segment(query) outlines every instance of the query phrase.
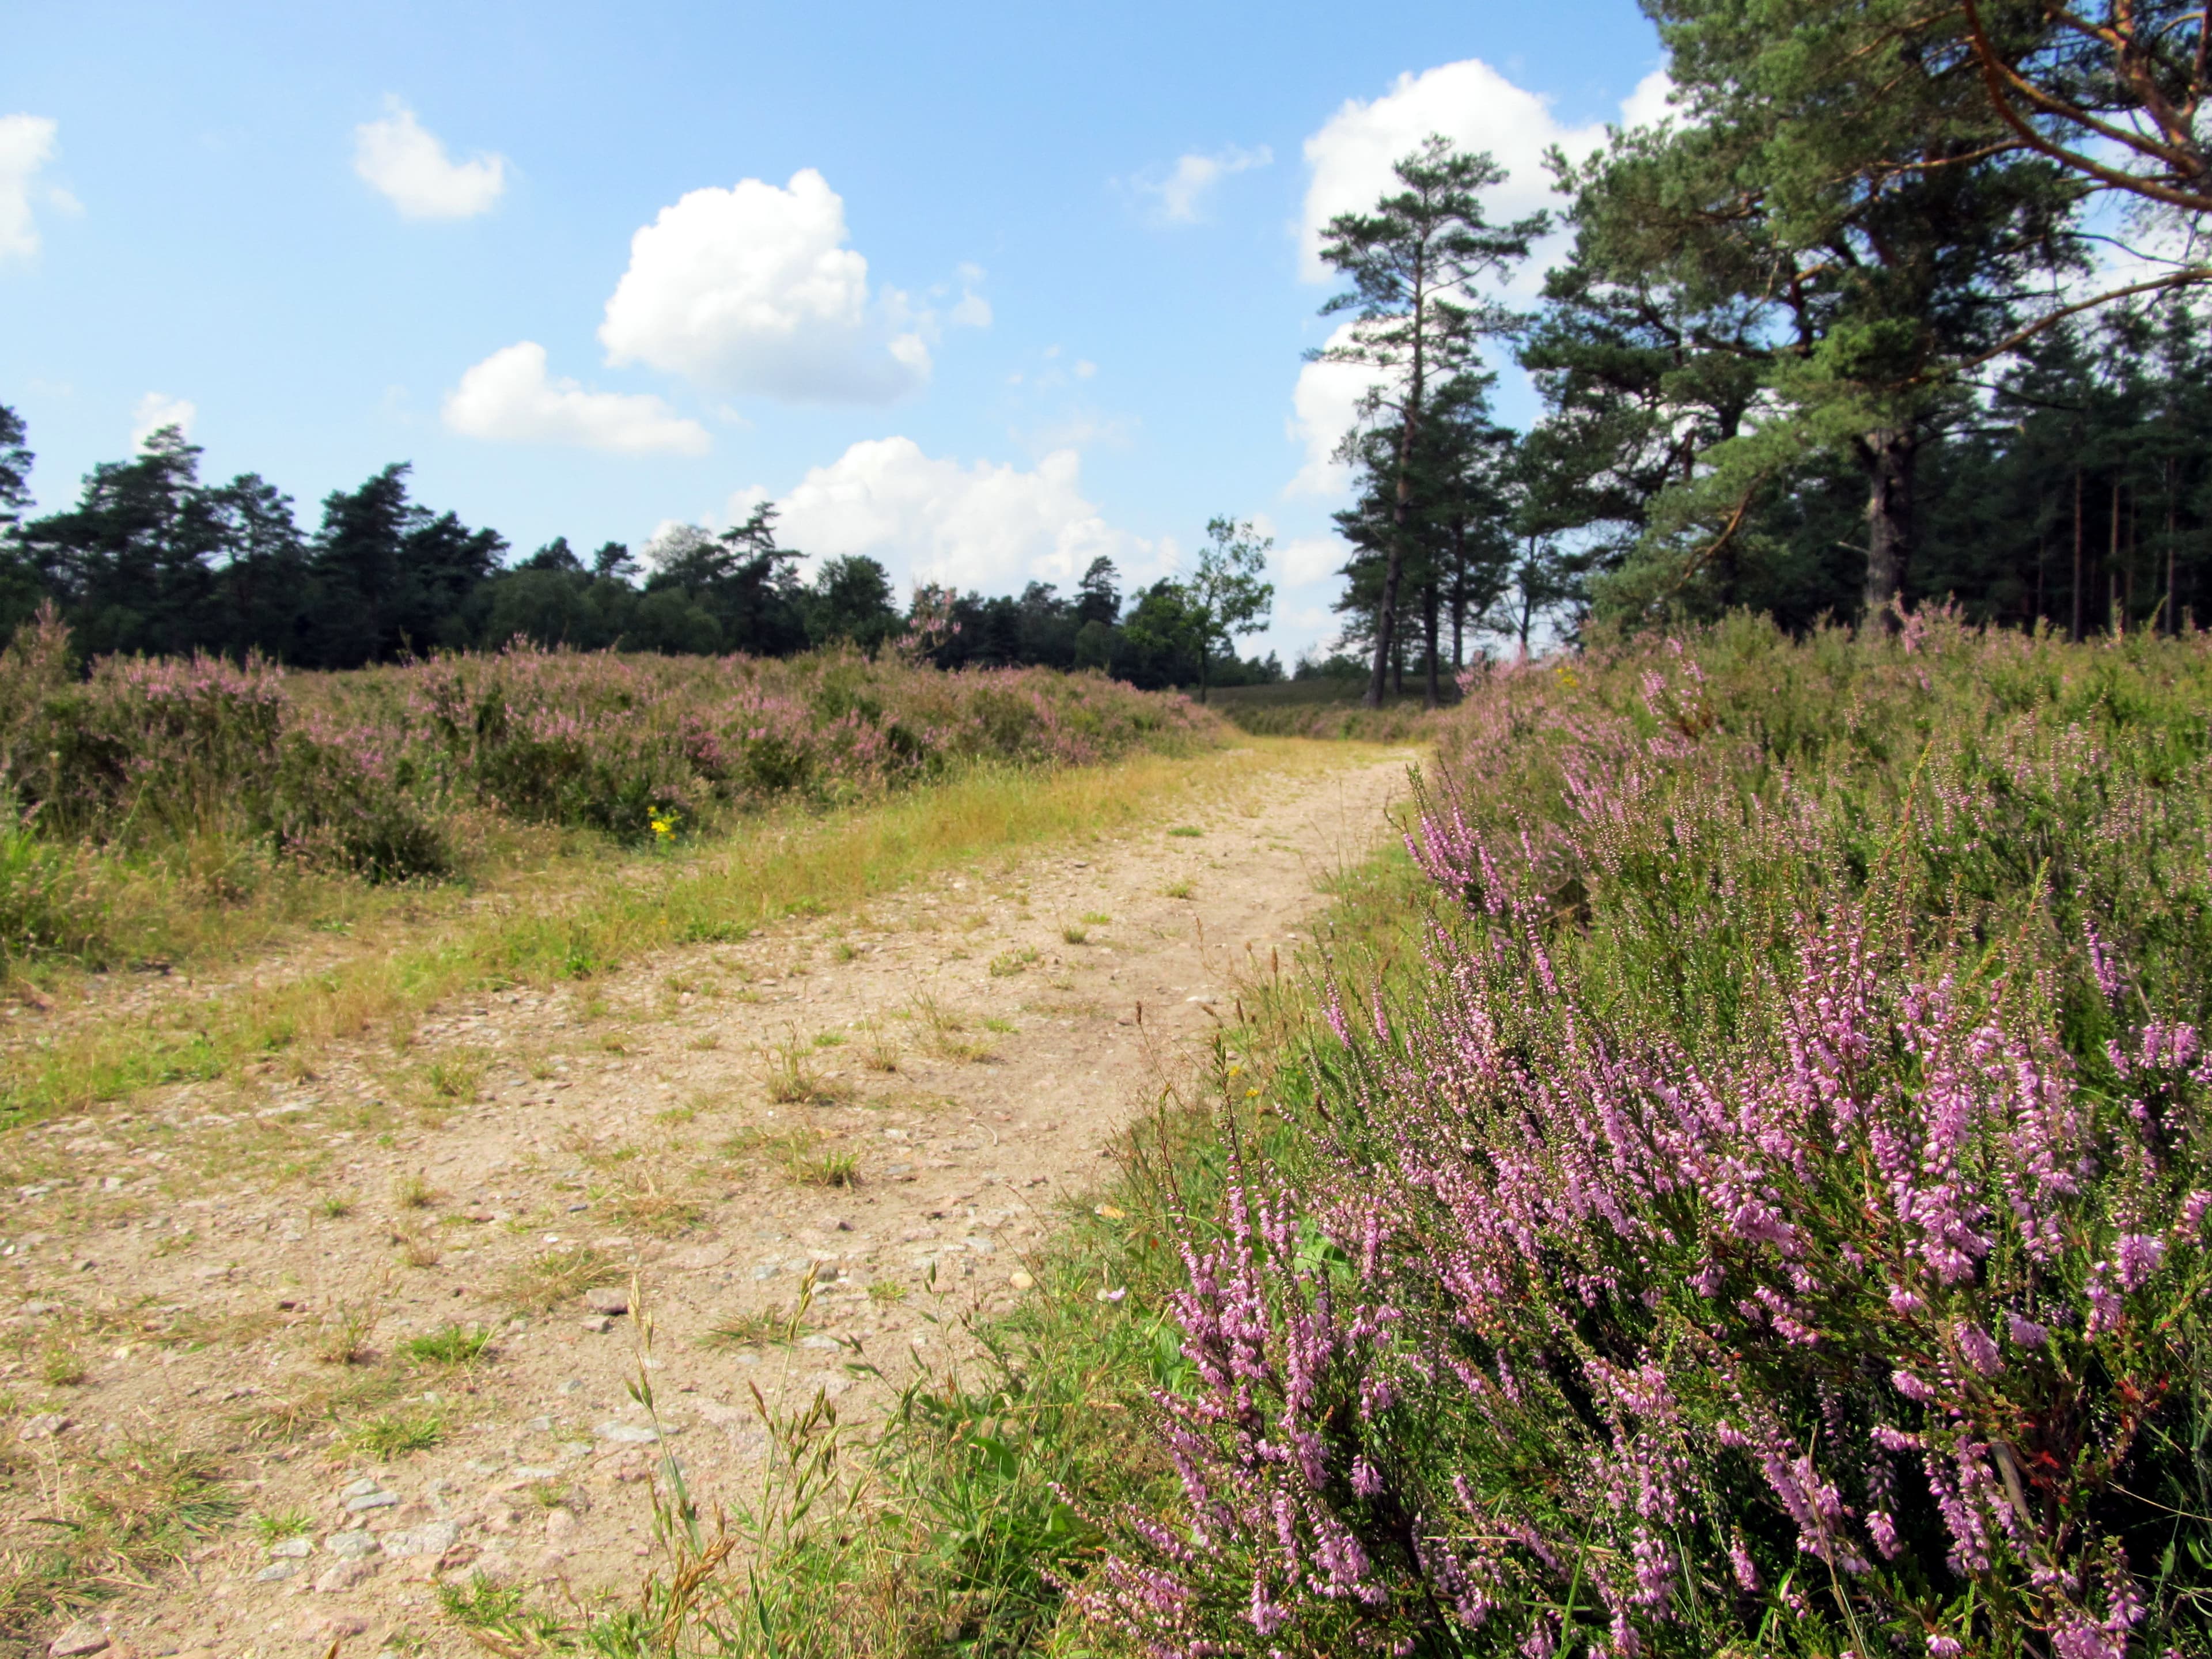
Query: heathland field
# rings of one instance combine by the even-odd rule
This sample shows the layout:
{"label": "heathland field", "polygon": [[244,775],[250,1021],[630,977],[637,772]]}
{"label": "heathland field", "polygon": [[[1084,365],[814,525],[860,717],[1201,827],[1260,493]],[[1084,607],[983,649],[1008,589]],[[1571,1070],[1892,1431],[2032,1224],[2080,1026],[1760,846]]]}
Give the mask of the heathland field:
{"label": "heathland field", "polygon": [[1321,884],[1366,855],[1410,753],[1242,739],[1182,700],[1041,671],[951,674],[847,658],[711,663],[519,653],[327,677],[198,661],[68,665],[58,634],[31,632],[6,657],[5,726],[19,810],[7,864],[6,1195],[0,1270],[20,1279],[4,1330],[9,1572],[0,1614],[18,1640],[94,1639],[149,1652],[356,1644],[465,1650],[471,1625],[524,1596],[578,1624],[633,1604],[668,1543],[654,1531],[666,1433],[703,1505],[757,1503],[773,1435],[814,1402],[869,1439],[915,1389],[988,1364],[973,1331],[1039,1283],[1033,1253],[1110,1167],[1101,1158],[1138,1102],[1191,1074],[1190,1045],[1231,1019],[1243,975],[1290,972]]}
{"label": "heathland field", "polygon": [[[1788,637],[1753,621],[1480,671],[1445,712],[1389,717],[1418,746],[1240,735],[1188,706],[1079,678],[942,675],[836,657],[775,665],[466,657],[327,682],[187,665],[107,665],[79,679],[25,644],[10,657],[10,764],[75,781],[51,818],[28,781],[11,858],[4,1345],[8,1628],[64,1650],[686,1654],[2112,1654],[2212,1651],[2205,1020],[2212,1012],[2212,651],[2198,634],[2069,645],[1923,611],[1893,635]],[[285,772],[296,745],[340,753],[447,850],[416,866],[360,855]],[[228,700],[219,720],[119,714]]]}

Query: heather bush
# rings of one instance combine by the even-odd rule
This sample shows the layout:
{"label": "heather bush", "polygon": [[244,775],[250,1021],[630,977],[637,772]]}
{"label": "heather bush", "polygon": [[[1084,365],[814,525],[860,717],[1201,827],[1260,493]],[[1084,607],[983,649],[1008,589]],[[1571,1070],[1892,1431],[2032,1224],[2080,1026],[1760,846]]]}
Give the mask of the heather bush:
{"label": "heather bush", "polygon": [[[666,841],[775,799],[841,805],[979,763],[1060,765],[1106,759],[1134,747],[1201,738],[1212,724],[1182,699],[1042,670],[942,672],[841,653],[789,660],[678,659],[515,647],[492,655],[453,655],[356,674],[289,674],[264,660],[101,659],[80,676],[67,659],[67,631],[49,611],[20,630],[0,658],[0,787],[25,830],[43,841],[158,853],[209,833],[262,846],[285,858],[386,879],[445,874],[456,868],[472,824],[501,820],[598,831],[623,842]],[[9,866],[7,914],[47,914],[48,863],[29,856]],[[52,926],[0,920],[0,932],[20,947],[55,933]]]}
{"label": "heather bush", "polygon": [[1175,1314],[1188,1370],[1155,1400],[1181,1502],[1113,1517],[1114,1550],[1077,1591],[1083,1611],[1159,1654],[1500,1652],[2111,1655],[2212,1650],[2212,1428],[2205,1322],[2212,1065],[2203,1048],[2212,893],[2212,653],[2203,637],[2086,646],[1968,630],[1936,612],[1891,640],[1785,639],[1746,621],[1667,645],[1620,645],[1476,677],[1444,726],[1411,846],[1434,890],[1425,957],[1352,1005],[1331,998],[1328,1037],[1285,1087],[1305,1135],[1274,1158],[1240,1153],[1223,1212],[1188,1217]]}

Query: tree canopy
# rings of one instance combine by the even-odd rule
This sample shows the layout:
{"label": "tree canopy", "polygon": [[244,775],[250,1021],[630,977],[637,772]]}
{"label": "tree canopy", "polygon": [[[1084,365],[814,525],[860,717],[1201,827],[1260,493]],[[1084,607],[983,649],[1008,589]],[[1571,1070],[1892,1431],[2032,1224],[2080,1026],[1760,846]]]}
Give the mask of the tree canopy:
{"label": "tree canopy", "polygon": [[[201,452],[173,427],[152,434],[130,459],[96,465],[70,508],[30,518],[28,432],[15,410],[0,404],[0,637],[50,599],[61,608],[79,652],[258,653],[298,666],[340,670],[454,647],[494,648],[516,639],[580,648],[773,656],[845,644],[869,653],[915,638],[944,667],[1038,665],[1101,671],[1147,687],[1253,683],[1282,677],[1273,659],[1240,661],[1231,638],[1250,633],[1233,581],[1203,601],[1222,623],[1201,635],[1132,631],[1113,562],[1095,557],[1068,596],[1039,580],[1013,596],[922,591],[903,605],[884,564],[861,553],[823,556],[803,576],[804,552],[782,545],[770,505],[719,532],[688,524],[665,532],[641,561],[625,544],[608,542],[586,557],[560,537],[518,558],[502,536],[416,501],[405,463],[383,466],[356,487],[326,495],[313,529],[301,525],[294,499],[255,473],[214,484],[200,478]],[[1181,586],[1168,580],[1139,596],[1139,608],[1180,603]]]}

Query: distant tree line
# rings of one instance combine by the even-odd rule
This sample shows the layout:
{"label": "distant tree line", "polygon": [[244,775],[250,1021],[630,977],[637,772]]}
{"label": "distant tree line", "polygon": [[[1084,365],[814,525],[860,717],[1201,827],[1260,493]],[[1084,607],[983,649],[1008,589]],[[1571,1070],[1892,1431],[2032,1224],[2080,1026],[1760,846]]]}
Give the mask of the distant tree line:
{"label": "distant tree line", "polygon": [[[664,653],[787,655],[844,641],[872,653],[894,639],[912,643],[942,665],[1092,667],[1145,688],[1255,683],[1283,677],[1275,659],[1239,660],[1232,641],[1264,622],[1267,594],[1222,597],[1219,536],[1189,577],[1165,578],[1124,599],[1111,561],[1095,559],[1070,596],[1034,580],[1015,597],[922,589],[902,606],[884,565],[865,555],[825,557],[803,579],[800,551],[778,544],[772,507],[720,533],[682,526],[656,544],[648,571],[618,542],[581,555],[561,538],[515,561],[504,537],[411,500],[406,464],[387,465],[355,489],[326,495],[316,528],[302,528],[290,498],[255,473],[216,485],[199,479],[200,451],[173,427],[154,434],[131,459],[96,465],[71,508],[28,519],[31,456],[23,421],[0,404],[0,638],[50,599],[58,605],[82,653],[262,654],[302,668],[349,669],[444,648],[495,648],[521,636],[540,644]],[[1249,527],[1223,521],[1246,560],[1252,556]]]}
{"label": "distant tree line", "polygon": [[[1315,356],[1370,369],[1376,385],[1338,454],[1354,469],[1343,638],[1368,658],[1370,700],[1411,672],[1432,698],[1475,638],[1522,641],[1596,619],[1631,624],[1752,607],[1799,629],[1825,617],[1888,625],[1899,605],[1953,597],[1977,620],[2087,632],[2174,627],[2212,603],[2212,355],[2201,230],[2212,208],[2205,12],[2198,0],[1929,8],[1893,0],[1839,8],[1829,0],[1644,0],[1668,52],[1674,112],[1583,162],[1552,158],[1565,211],[1493,225],[1481,199],[1504,175],[1438,137],[1404,159],[1376,206],[1331,222],[1321,251],[1346,284],[1328,306],[1352,325]],[[1526,434],[1496,423],[1484,350],[1513,356],[1535,380],[1543,415]],[[1531,311],[1486,298],[1560,219],[1573,240]]]}

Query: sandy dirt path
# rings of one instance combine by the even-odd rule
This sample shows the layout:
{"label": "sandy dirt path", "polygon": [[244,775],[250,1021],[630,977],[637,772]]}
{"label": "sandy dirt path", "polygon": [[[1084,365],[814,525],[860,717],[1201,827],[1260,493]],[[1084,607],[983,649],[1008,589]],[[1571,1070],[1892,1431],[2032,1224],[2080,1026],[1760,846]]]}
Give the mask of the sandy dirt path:
{"label": "sandy dirt path", "polygon": [[[735,944],[673,951],[571,990],[501,993],[448,1006],[417,1030],[414,1058],[436,1085],[394,1124],[387,1054],[333,1053],[307,1078],[181,1088],[14,1136],[15,1164],[37,1175],[0,1197],[0,1274],[14,1277],[12,1310],[0,1319],[0,1385],[13,1390],[0,1515],[18,1549],[72,1490],[128,1479],[133,1444],[208,1448],[262,1516],[289,1516],[301,1532],[273,1545],[235,1527],[208,1541],[157,1594],[131,1590],[88,1615],[62,1646],[128,1655],[296,1653],[342,1635],[361,1653],[408,1629],[440,1653],[467,1647],[435,1609],[434,1580],[486,1577],[590,1594],[634,1585],[649,1551],[648,1468],[663,1450],[623,1384],[639,1372],[633,1276],[657,1331],[651,1364],[663,1429],[702,1498],[749,1490],[766,1449],[748,1385],[787,1403],[823,1392],[864,1424],[915,1371],[961,1362],[953,1309],[990,1310],[1032,1289],[1023,1256],[1044,1239],[1057,1208],[1097,1182],[1111,1137],[1160,1080],[1188,1068],[1243,974],[1292,955],[1322,900],[1316,884],[1372,849],[1405,787],[1409,751],[1338,750],[1253,770],[1186,822],[942,877],[848,915],[781,926]],[[409,1345],[452,1325],[494,1334],[482,1359],[447,1369],[409,1354]],[[797,1343],[749,1340],[811,1279],[812,1301]],[[354,1436],[380,1421],[395,1431],[435,1422],[436,1444],[386,1455]],[[597,1265],[597,1295],[565,1294],[532,1265]],[[326,1357],[357,1337],[358,1364]]]}

